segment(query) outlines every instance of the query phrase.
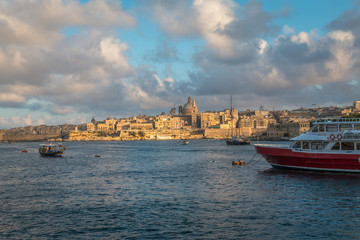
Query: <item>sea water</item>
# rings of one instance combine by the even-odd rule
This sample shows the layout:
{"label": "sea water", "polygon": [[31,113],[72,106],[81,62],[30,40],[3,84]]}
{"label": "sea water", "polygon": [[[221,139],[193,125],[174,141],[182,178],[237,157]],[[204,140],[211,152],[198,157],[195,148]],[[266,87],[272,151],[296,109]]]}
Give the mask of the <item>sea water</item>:
{"label": "sea water", "polygon": [[[223,140],[193,140],[187,145],[181,145],[176,141],[80,142],[69,142],[63,143],[67,148],[63,157],[54,158],[40,157],[38,150],[39,143],[0,143],[0,239],[360,239],[360,174],[327,173],[300,171],[278,170],[274,169],[256,154],[253,145],[243,146],[227,146]],[[232,161],[242,160],[248,163],[244,166],[233,166]],[[28,152],[22,153],[25,148]]]}

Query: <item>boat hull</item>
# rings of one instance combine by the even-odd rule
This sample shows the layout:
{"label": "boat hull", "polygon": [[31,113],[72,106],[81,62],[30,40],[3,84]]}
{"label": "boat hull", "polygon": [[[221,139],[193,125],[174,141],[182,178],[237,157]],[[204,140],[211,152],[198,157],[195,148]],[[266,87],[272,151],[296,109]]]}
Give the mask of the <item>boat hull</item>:
{"label": "boat hull", "polygon": [[227,145],[250,145],[250,141],[242,140],[237,140],[229,139],[227,140],[226,141]]}
{"label": "boat hull", "polygon": [[64,152],[39,152],[41,156],[48,157],[62,157],[63,153]]}
{"label": "boat hull", "polygon": [[260,146],[255,146],[257,153],[261,154],[270,165],[274,167],[282,168],[286,168],[306,170],[327,171],[347,172],[351,172],[360,173],[360,154],[345,153],[343,154],[330,153],[308,152],[304,152],[292,151],[292,149],[286,148],[279,148]]}

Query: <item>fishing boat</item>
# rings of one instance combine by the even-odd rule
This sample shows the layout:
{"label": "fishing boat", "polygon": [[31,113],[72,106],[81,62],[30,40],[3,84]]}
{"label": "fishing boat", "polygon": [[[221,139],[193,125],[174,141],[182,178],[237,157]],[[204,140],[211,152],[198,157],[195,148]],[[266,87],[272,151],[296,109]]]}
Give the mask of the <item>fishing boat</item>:
{"label": "fishing boat", "polygon": [[179,142],[179,144],[184,145],[188,145],[189,143],[189,141],[185,139],[181,139]]}
{"label": "fishing boat", "polygon": [[291,144],[286,145],[270,144],[254,144],[257,152],[262,155],[271,166],[275,167],[307,170],[328,171],[349,172],[360,173],[360,118],[322,118],[315,121],[309,131],[291,139]]}
{"label": "fishing boat", "polygon": [[231,138],[227,138],[226,140],[226,144],[229,145],[249,145],[251,142],[240,137],[235,134],[234,135],[233,122],[233,117],[232,100],[232,95],[230,95],[230,100],[231,106],[230,110],[231,122],[231,128],[230,126],[231,131],[230,136],[231,134]]}
{"label": "fishing boat", "polygon": [[228,145],[249,145],[251,144],[250,140],[246,140],[242,138],[234,136],[233,136],[230,138],[226,139],[227,146]]}
{"label": "fishing boat", "polygon": [[49,143],[45,144],[40,144],[39,152],[41,156],[48,156],[55,157],[62,156],[64,151],[65,151],[65,147],[61,144],[58,144]]}

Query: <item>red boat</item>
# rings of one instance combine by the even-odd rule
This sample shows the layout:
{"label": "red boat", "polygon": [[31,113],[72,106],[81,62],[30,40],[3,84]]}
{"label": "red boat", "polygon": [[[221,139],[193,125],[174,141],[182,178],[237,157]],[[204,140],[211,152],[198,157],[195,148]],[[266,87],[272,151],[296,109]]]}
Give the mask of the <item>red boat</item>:
{"label": "red boat", "polygon": [[314,123],[309,131],[291,139],[291,145],[265,144],[254,144],[257,152],[263,156],[269,164],[275,167],[308,170],[349,172],[360,173],[360,118],[327,118],[323,119],[319,119]]}

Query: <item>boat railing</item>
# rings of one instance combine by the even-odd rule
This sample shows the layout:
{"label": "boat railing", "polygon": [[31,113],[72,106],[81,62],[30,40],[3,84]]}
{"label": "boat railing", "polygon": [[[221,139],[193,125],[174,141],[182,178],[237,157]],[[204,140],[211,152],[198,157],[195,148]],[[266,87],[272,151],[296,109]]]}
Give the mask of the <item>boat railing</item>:
{"label": "boat railing", "polygon": [[326,122],[335,123],[342,123],[347,122],[345,123],[356,122],[360,122],[360,118],[318,118],[320,119],[316,119],[315,124],[316,122],[319,123],[328,123]]}
{"label": "boat railing", "polygon": [[266,147],[271,148],[290,148],[290,143],[284,144],[286,143],[255,143],[254,146]]}

